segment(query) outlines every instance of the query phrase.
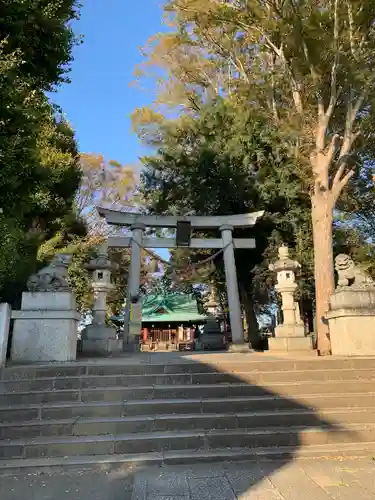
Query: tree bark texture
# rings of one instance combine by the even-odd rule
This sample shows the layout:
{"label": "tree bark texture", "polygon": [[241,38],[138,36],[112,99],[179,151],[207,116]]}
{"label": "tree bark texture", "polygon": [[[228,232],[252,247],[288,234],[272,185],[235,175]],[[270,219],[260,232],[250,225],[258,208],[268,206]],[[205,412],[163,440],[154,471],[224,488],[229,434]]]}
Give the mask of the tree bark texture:
{"label": "tree bark texture", "polygon": [[329,306],[329,299],[334,290],[333,240],[332,233],[333,227],[333,201],[331,193],[327,192],[312,195],[312,219],[314,250],[314,269],[316,304],[316,329],[318,354],[322,356],[331,355],[331,348],[328,324],[326,317]]}

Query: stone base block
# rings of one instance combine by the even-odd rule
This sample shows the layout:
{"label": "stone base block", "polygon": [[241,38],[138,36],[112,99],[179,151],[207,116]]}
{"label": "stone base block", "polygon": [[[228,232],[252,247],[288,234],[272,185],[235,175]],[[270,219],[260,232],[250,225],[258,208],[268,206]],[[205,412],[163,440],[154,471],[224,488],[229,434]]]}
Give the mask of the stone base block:
{"label": "stone base block", "polygon": [[46,311],[44,310],[57,311],[71,311],[76,310],[76,302],[74,294],[71,292],[68,291],[64,292],[23,292],[22,297],[21,310]]}
{"label": "stone base block", "polygon": [[230,352],[237,353],[249,353],[251,349],[250,348],[249,344],[243,343],[239,344],[235,344],[231,343],[228,348],[229,353]]}
{"label": "stone base block", "polygon": [[199,339],[199,344],[202,350],[223,350],[227,347],[225,338],[224,334],[220,332],[221,333],[203,333]]}
{"label": "stone base block", "polygon": [[76,360],[77,344],[77,327],[80,316],[76,311],[39,311],[27,310],[25,311],[16,311],[11,315],[15,320],[14,324],[12,341],[11,360],[18,362],[49,362],[56,361],[63,362]]}
{"label": "stone base block", "polygon": [[280,325],[275,328],[275,337],[278,338],[282,338],[289,337],[293,338],[298,337],[304,337],[305,335],[304,325],[291,325],[283,324],[285,325]]}
{"label": "stone base block", "polygon": [[140,342],[141,332],[142,325],[140,321],[129,321],[127,328],[124,329],[124,343],[123,350],[127,352],[141,352]]}
{"label": "stone base block", "polygon": [[123,347],[123,351],[128,352],[139,352],[141,351],[140,340],[140,334],[138,335],[128,335],[128,338],[124,342]]}
{"label": "stone base block", "polygon": [[270,337],[268,340],[269,351],[282,352],[294,352],[298,351],[302,352],[313,351],[313,341],[312,337],[304,337]]}
{"label": "stone base block", "polygon": [[115,339],[83,339],[83,345],[82,350],[83,354],[102,355],[104,356],[116,353],[119,353],[123,351],[123,339]]}
{"label": "stone base block", "polygon": [[328,313],[329,328],[332,354],[340,356],[375,356],[375,311],[363,311],[362,315],[358,314],[358,311],[339,310]]}
{"label": "stone base block", "polygon": [[83,331],[82,336],[83,340],[95,340],[106,341],[112,339],[116,339],[117,336],[116,329],[105,325],[91,324],[86,327]]}

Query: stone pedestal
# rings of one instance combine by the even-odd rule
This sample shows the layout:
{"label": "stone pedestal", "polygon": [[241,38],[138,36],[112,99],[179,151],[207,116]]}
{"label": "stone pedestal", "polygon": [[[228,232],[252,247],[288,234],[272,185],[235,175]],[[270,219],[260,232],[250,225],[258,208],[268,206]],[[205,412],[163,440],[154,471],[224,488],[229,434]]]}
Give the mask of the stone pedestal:
{"label": "stone pedestal", "polygon": [[304,327],[301,325],[284,325],[286,324],[276,327],[275,332],[275,337],[270,337],[268,341],[269,349],[273,351],[282,351],[286,352],[291,351],[311,351],[313,348],[313,340],[311,336],[305,337]]}
{"label": "stone pedestal", "polygon": [[361,289],[348,286],[341,289],[337,289],[330,299],[330,309],[327,315],[329,327],[332,354],[340,356],[370,356],[375,355],[375,286]]}
{"label": "stone pedestal", "polygon": [[116,329],[103,324],[90,324],[84,330],[82,336],[83,344],[83,348],[82,352],[86,355],[106,355],[123,351],[123,339],[117,339]]}
{"label": "stone pedestal", "polygon": [[270,350],[274,352],[278,351],[281,352],[298,352],[309,351],[313,350],[313,341],[312,337],[308,337],[304,336],[290,337],[285,337],[281,336],[271,337],[268,340],[269,351]]}
{"label": "stone pedestal", "polygon": [[12,315],[14,321],[11,357],[12,361],[25,362],[72,361],[76,359],[77,343],[77,328],[80,316],[76,309],[76,301],[73,293],[69,291],[54,292],[50,291],[43,292],[24,292],[22,296],[22,305],[20,311],[14,311]]}
{"label": "stone pedestal", "polygon": [[275,337],[269,337],[268,342],[269,350],[276,351],[282,351],[286,352],[293,351],[311,351],[313,348],[313,340],[311,336],[306,337],[305,334],[303,325],[290,325],[283,324],[275,328]]}
{"label": "stone pedestal", "polygon": [[207,319],[206,323],[203,328],[203,331],[199,339],[199,345],[201,349],[206,350],[222,350],[226,348],[225,336],[223,332],[221,332],[220,327],[216,319],[212,316]]}
{"label": "stone pedestal", "polygon": [[234,353],[249,353],[251,350],[251,348],[249,344],[243,343],[241,344],[230,344],[228,348],[228,351]]}

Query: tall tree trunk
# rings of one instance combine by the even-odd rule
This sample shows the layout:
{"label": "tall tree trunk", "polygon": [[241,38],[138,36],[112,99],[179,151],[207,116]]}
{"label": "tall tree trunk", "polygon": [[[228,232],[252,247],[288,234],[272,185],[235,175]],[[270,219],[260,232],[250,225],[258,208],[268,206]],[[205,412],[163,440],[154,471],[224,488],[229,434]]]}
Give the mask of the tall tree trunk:
{"label": "tall tree trunk", "polygon": [[257,319],[254,310],[253,303],[251,297],[251,292],[247,290],[245,286],[240,284],[240,292],[242,301],[244,308],[246,319],[248,331],[248,341],[252,348],[256,349],[260,348],[260,340],[259,327]]}
{"label": "tall tree trunk", "polygon": [[326,319],[326,315],[329,307],[329,299],[334,290],[333,244],[332,232],[333,228],[333,201],[331,193],[327,192],[312,195],[312,220],[314,247],[314,270],[316,301],[316,330],[318,351],[319,355],[323,356],[331,354],[331,347],[329,335],[328,323]]}

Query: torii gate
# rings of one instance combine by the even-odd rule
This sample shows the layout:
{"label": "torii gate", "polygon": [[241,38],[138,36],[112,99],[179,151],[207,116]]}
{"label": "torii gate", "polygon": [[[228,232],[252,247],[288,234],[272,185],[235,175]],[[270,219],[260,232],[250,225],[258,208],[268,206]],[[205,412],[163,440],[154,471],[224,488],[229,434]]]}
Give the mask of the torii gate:
{"label": "torii gate", "polygon": [[[234,249],[254,249],[256,245],[255,239],[249,238],[233,239],[232,234],[234,228],[252,228],[265,212],[261,211],[246,214],[223,216],[169,216],[147,215],[128,213],[97,207],[98,214],[110,225],[130,227],[132,233],[131,237],[117,236],[109,236],[108,241],[108,247],[131,247],[131,259],[128,283],[128,292],[127,309],[131,303],[136,304],[139,300],[140,279],[141,271],[141,248],[174,248],[178,246],[175,238],[154,238],[144,237],[143,233],[146,227],[159,228],[177,228],[178,224],[182,222],[190,224],[191,230],[219,229],[221,233],[221,238],[209,239],[190,238],[190,233],[187,243],[181,246],[192,248],[207,248],[223,249],[228,302],[232,336],[233,348],[241,348],[244,344],[244,337],[234,253]],[[132,332],[136,335],[141,332]]]}

